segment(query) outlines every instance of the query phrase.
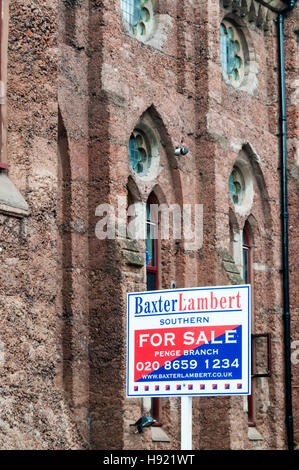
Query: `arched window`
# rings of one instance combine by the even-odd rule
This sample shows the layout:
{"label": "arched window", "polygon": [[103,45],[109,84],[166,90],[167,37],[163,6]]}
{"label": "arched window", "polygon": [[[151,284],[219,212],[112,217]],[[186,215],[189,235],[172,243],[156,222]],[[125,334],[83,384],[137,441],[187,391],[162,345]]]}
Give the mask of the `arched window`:
{"label": "arched window", "polygon": [[[154,194],[151,194],[148,199],[146,207],[146,274],[147,290],[151,291],[159,289],[159,281],[158,236],[158,201]],[[158,421],[154,424],[157,426],[161,425],[160,420],[160,402],[159,398],[152,398],[151,403],[151,415]]]}
{"label": "arched window", "polygon": [[147,286],[147,290],[157,290],[159,287],[158,264],[158,201],[154,195],[150,195],[147,202],[146,209],[146,264]]}
{"label": "arched window", "polygon": [[243,232],[242,250],[243,258],[243,278],[246,284],[250,284],[251,280],[251,252],[250,241],[248,231],[246,227],[244,227]]}
{"label": "arched window", "polygon": [[244,76],[244,54],[240,34],[236,26],[227,20],[223,20],[220,26],[220,56],[223,73],[225,80],[235,86],[239,86]]}

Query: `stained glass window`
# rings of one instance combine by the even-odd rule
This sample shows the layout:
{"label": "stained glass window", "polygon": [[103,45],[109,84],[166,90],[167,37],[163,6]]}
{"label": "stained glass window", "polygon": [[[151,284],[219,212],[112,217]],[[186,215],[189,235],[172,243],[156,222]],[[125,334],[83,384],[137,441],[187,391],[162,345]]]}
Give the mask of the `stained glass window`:
{"label": "stained glass window", "polygon": [[151,0],[120,0],[121,9],[123,17],[131,33],[140,38],[141,39],[147,35],[148,35],[152,27],[153,13],[153,6]]}
{"label": "stained glass window", "polygon": [[235,205],[236,204],[240,204],[241,202],[245,187],[244,179],[241,173],[238,169],[238,168],[234,167],[233,170],[230,175],[229,180],[229,191],[231,198]]}
{"label": "stained glass window", "polygon": [[243,73],[243,61],[240,40],[238,36],[237,32],[233,25],[227,23],[221,23],[220,28],[220,49],[221,63],[222,67],[225,77],[232,82],[237,82],[241,80]]}
{"label": "stained glass window", "polygon": [[129,140],[129,156],[130,164],[132,168],[137,174],[142,175],[147,174],[150,168],[151,162],[151,151],[149,142],[146,135],[139,129],[135,129],[132,134]]}
{"label": "stained glass window", "polygon": [[134,27],[137,23],[140,17],[141,3],[139,0],[122,0],[120,2],[121,4],[121,8],[123,16],[126,22],[132,27]]}

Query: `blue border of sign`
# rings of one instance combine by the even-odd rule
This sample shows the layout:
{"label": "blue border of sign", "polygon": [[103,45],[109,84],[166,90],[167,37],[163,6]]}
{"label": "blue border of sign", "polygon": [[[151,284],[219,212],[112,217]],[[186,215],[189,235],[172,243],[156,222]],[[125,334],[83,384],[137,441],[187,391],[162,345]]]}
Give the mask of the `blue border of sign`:
{"label": "blue border of sign", "polygon": [[[164,397],[195,396],[217,396],[250,395],[251,389],[251,320],[250,322],[251,313],[250,284],[243,285],[213,286],[193,288],[170,289],[166,290],[161,290],[137,292],[127,293],[127,358],[126,365],[127,369],[126,378],[126,383],[127,397]],[[201,393],[176,393],[172,394],[168,393],[161,393],[152,395],[148,394],[129,394],[129,367],[130,353],[128,345],[128,341],[130,328],[130,323],[129,300],[130,296],[155,294],[172,292],[193,291],[233,289],[231,288],[246,288],[248,291],[248,338],[247,350],[248,356],[248,373],[247,382],[248,386],[246,391],[239,392],[219,393],[209,393],[205,392]],[[208,313],[203,311],[188,312],[189,313]],[[218,312],[225,312],[222,310]],[[235,311],[234,309],[229,311]],[[150,314],[145,316],[151,316]]]}

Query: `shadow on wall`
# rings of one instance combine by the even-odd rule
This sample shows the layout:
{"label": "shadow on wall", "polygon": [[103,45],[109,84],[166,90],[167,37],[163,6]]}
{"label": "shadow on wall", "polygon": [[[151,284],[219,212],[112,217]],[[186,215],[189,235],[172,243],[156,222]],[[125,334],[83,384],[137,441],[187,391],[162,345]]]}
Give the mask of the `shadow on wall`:
{"label": "shadow on wall", "polygon": [[71,173],[69,149],[66,129],[59,109],[58,120],[58,192],[58,203],[59,207],[58,222],[58,229],[60,240],[60,258],[61,280],[61,300],[62,322],[62,342],[63,364],[63,379],[64,389],[67,393],[68,397],[72,403],[73,376],[72,375],[72,321],[73,317],[72,306],[73,284],[72,275],[72,254],[71,221],[72,196],[71,187]]}

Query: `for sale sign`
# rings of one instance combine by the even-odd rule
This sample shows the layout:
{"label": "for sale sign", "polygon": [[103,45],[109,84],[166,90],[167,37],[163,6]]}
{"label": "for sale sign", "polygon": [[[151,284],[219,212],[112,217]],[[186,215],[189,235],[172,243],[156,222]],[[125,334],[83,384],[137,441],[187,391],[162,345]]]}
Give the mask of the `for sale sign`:
{"label": "for sale sign", "polygon": [[250,285],[245,285],[233,286],[211,287],[131,293],[127,295],[127,396],[235,395],[250,395]]}

